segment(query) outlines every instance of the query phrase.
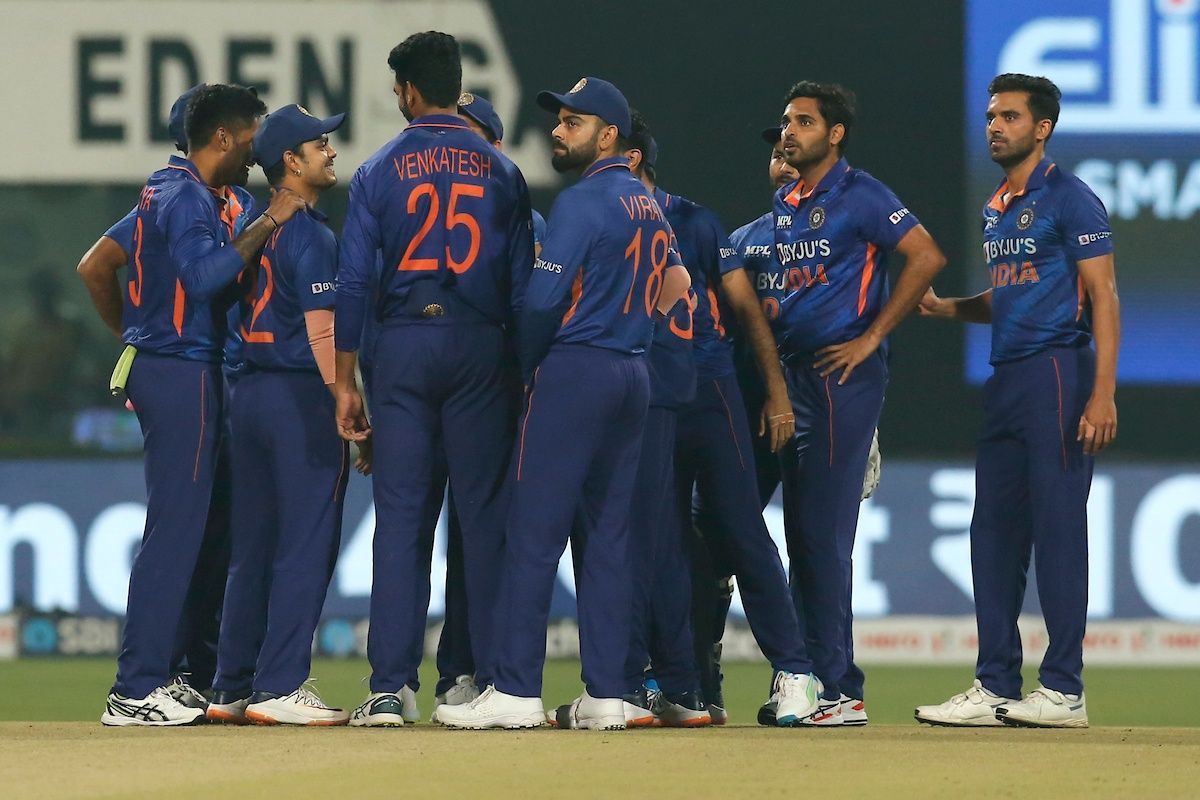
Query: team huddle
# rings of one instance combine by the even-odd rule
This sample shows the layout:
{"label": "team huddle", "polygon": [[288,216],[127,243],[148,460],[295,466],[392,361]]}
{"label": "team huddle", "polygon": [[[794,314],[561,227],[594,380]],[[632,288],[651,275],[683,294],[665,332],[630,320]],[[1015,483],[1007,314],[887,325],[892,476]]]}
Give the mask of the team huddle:
{"label": "team huddle", "polygon": [[[1085,185],[1044,157],[1059,112],[1058,89],[1045,78],[1002,74],[989,85],[988,148],[1007,176],[982,212],[990,290],[970,298],[939,298],[929,286],[946,262],[932,236],[890,189],[843,157],[855,120],[854,96],[838,85],[801,81],[788,90],[779,124],[762,132],[774,206],[728,237],[713,212],[658,186],[658,145],[645,118],[611,82],[585,76],[566,93],[540,92],[536,103],[554,117],[552,167],[579,176],[541,219],[518,167],[503,154],[504,125],[486,98],[463,92],[459,43],[443,32],[413,34],[388,54],[399,109],[409,124],[354,171],[340,239],[316,206],[338,179],[330,135],[346,117],[317,118],[296,104],[269,111],[251,88],[201,83],[175,101],[169,127],[180,154],[149,178],[135,207],[86,252],[78,269],[104,322],[126,345],[111,386],[137,414],[144,435],[148,518],[131,573],[123,641],[103,724],[166,726],[205,722],[399,727],[417,721],[418,668],[423,654],[434,530],[445,502],[449,524],[447,591],[433,722],[457,728],[708,726],[726,723],[720,647],[735,581],[754,637],[773,669],[758,723],[775,727],[867,725],[863,672],[853,660],[852,555],[860,503],[879,483],[878,427],[888,380],[888,334],[910,313],[991,324],[993,342],[971,543],[980,650],[973,688],[939,705],[917,707],[917,720],[938,725],[1087,726],[1081,671],[1087,593],[1086,506],[1094,456],[1116,436],[1115,373],[1119,326],[1110,227],[1103,207]],[[313,638],[337,558],[349,469],[371,475],[376,516],[368,640],[369,694],[353,712],[329,706],[308,684]],[[548,619],[559,562],[569,544],[576,577],[583,693],[548,713],[541,696]],[[1021,698],[1021,645],[1016,625],[1033,548],[1050,642],[1036,690]],[[790,569],[785,572],[762,511],[781,485]],[[272,189],[262,205],[243,188],[257,163]],[[894,252],[905,262],[892,287],[887,271]]]}

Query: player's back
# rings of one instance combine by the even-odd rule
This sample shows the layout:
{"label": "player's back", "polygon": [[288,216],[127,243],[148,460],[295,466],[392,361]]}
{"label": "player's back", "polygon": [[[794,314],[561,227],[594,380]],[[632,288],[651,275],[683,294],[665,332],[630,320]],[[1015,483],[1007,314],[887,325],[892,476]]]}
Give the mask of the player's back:
{"label": "player's back", "polygon": [[179,246],[185,234],[194,234],[197,226],[220,247],[231,246],[234,236],[234,224],[241,210],[235,197],[210,188],[200,179],[190,162],[173,156],[169,165],[151,175],[141,193],[134,222],[130,272],[126,293],[124,342],[135,346],[141,351],[205,361],[220,361],[226,332],[226,305],[215,298],[197,298],[186,294],[181,277],[181,262],[190,256]]}
{"label": "player's back", "polygon": [[247,367],[253,370],[317,371],[309,340],[304,314],[308,311],[334,308],[337,245],[334,233],[326,226],[324,214],[309,208],[294,215],[268,238],[255,269],[253,290],[241,301],[242,354]]}
{"label": "player's back", "polygon": [[714,214],[699,204],[680,196],[670,194],[658,187],[655,196],[675,234],[681,259],[688,270],[698,302],[693,315],[693,340],[698,371],[702,380],[726,374],[732,371],[731,341],[725,323],[731,316],[720,289],[723,275],[742,266],[736,251],[729,242]]}
{"label": "player's back", "polygon": [[642,184],[629,171],[624,156],[598,161],[586,170],[582,181],[562,193],[556,202],[548,224],[547,240],[534,270],[558,274],[574,271],[570,303],[554,341],[566,344],[584,344],[632,354],[645,353],[653,333],[652,317],[662,288],[664,268],[679,261],[671,248],[671,233],[660,208]]}
{"label": "player's back", "polygon": [[457,298],[497,325],[509,323],[532,259],[532,234],[530,230],[528,190],[518,169],[456,116],[428,115],[415,121],[368,160],[355,175],[354,182],[376,223],[383,262],[379,286],[382,317],[402,315],[414,284],[429,279],[452,289]]}

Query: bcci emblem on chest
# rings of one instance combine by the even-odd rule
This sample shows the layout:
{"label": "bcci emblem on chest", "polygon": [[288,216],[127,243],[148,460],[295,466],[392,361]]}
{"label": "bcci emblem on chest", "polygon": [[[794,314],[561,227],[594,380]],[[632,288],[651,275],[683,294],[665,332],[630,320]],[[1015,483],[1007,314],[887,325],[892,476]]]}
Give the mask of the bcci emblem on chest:
{"label": "bcci emblem on chest", "polygon": [[1027,230],[1033,223],[1035,219],[1035,215],[1032,206],[1023,209],[1019,215],[1016,224],[1017,228],[1022,231]]}
{"label": "bcci emblem on chest", "polygon": [[818,229],[823,225],[826,219],[826,212],[824,208],[818,205],[811,210],[808,221],[811,229]]}

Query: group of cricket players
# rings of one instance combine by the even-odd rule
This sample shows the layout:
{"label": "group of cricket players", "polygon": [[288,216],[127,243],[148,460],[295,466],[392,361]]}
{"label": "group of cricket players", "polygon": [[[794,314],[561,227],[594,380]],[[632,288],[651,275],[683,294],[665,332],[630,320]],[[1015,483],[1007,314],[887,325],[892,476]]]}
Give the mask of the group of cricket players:
{"label": "group of cricket players", "polygon": [[[347,116],[316,117],[295,103],[269,110],[250,87],[201,83],[175,101],[169,126],[179,154],[148,178],[135,207],[92,246],[77,268],[103,321],[126,344],[110,387],[136,412],[145,438],[147,526],[132,568],[118,672],[100,721],[109,726],[229,724],[401,727],[423,719],[417,703],[435,529],[444,506],[448,523],[447,588],[432,722],[457,729],[691,727],[726,724],[720,645],[735,585],[753,635],[771,667],[758,724],[782,727],[866,726],[865,675],[854,660],[851,577],[859,505],[880,482],[879,422],[889,375],[889,334],[910,314],[991,325],[993,374],[983,390],[985,424],[977,445],[977,489],[970,541],[980,651],[973,686],[941,704],[917,706],[914,718],[931,725],[1087,727],[1081,656],[1087,605],[1087,500],[1095,455],[1116,437],[1115,383],[1119,327],[1112,235],[1105,209],[1089,188],[1046,155],[1060,111],[1060,90],[1045,77],[999,74],[987,88],[986,145],[1003,178],[981,209],[984,260],[991,287],[975,297],[941,298],[930,286],[946,262],[933,236],[889,187],[845,160],[856,125],[855,95],[838,84],[800,80],[763,117],[778,123],[757,134],[774,199],[730,237],[712,211],[659,185],[659,141],[620,88],[594,75],[536,97],[552,137],[552,167],[575,178],[542,220],[518,167],[504,155],[504,124],[486,98],[463,90],[459,43],[444,32],[414,33],[389,52],[399,132],[353,172],[341,234],[332,231],[319,200],[340,178],[332,135]],[[366,698],[352,711],[328,705],[310,683],[312,643],[338,554],[349,470],[371,475],[375,508]],[[547,626],[559,564],[569,545],[576,582],[583,689],[575,700],[548,709],[541,697]],[[1049,641],[1036,688],[1022,696],[1020,613],[1032,552]],[[781,487],[789,568],[785,570],[762,511]],[[253,165],[263,169],[271,195],[262,203],[244,189]]]}

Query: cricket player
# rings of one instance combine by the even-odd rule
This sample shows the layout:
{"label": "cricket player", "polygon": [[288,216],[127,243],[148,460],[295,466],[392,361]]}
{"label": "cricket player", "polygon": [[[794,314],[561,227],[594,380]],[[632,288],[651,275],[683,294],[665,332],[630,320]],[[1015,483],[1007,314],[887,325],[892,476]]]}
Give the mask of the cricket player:
{"label": "cricket player", "polygon": [[[774,245],[774,214],[770,211],[731,234],[731,242],[740,252],[748,274],[760,297],[765,315],[773,327],[778,323],[780,306],[778,291],[786,286],[788,277],[780,265]],[[761,503],[764,509],[781,484],[780,457],[770,452],[768,439],[760,436],[753,439]],[[760,405],[764,392],[756,365],[739,340],[735,339],[734,360],[748,415]],[[799,174],[785,161],[780,126],[774,126],[761,131],[761,138],[772,148],[767,174],[774,192],[796,181]],[[873,439],[863,480],[862,499],[870,497],[878,486],[881,461],[877,434]],[[720,638],[729,606],[728,593],[720,593],[723,603],[712,603],[717,614],[713,641],[715,675],[712,680],[719,681]],[[868,718],[864,701],[856,697],[841,704],[842,724],[860,726],[867,724]],[[798,571],[789,569],[789,581],[798,615],[803,619],[804,607]],[[713,522],[702,502],[696,512],[697,527],[703,534]],[[774,705],[769,703],[759,709],[758,724],[774,726]],[[806,439],[802,430],[784,449],[785,457],[796,458],[798,449]],[[848,646],[852,646],[852,612],[847,608]],[[720,576],[715,576],[720,587]]]}
{"label": "cricket player", "polygon": [[348,712],[328,706],[308,685],[313,638],[340,544],[342,509],[349,468],[348,447],[332,425],[334,368],[333,317],[337,255],[337,240],[316,206],[322,192],[336,184],[335,151],[327,136],[344,122],[344,113],[321,120],[295,104],[269,113],[254,138],[254,153],[274,191],[292,191],[308,204],[270,236],[254,269],[253,288],[243,299],[244,370],[232,403],[234,493],[231,560],[223,610],[214,698],[207,711],[209,720],[265,724],[338,725],[348,722]]}
{"label": "cricket player", "polygon": [[[351,726],[402,726],[401,687],[414,688],[419,654],[412,649],[428,598],[428,572],[418,574],[418,553],[427,522],[437,436],[441,437],[462,532],[471,642],[477,677],[490,679],[490,646],[507,506],[505,483],[515,420],[511,374],[504,358],[506,331],[520,305],[533,256],[528,190],[518,169],[470,129],[457,113],[462,71],[458,42],[447,34],[432,31],[411,35],[388,54],[399,108],[411,124],[364,163],[353,177],[339,260],[335,342],[337,351],[337,425],[344,439],[374,438],[374,488],[377,522],[373,546],[373,581],[368,656],[372,666],[369,697],[352,714]],[[367,425],[354,375],[367,301],[377,289],[382,320],[374,352],[373,430]]]}
{"label": "cricket player", "polygon": [[[228,567],[231,482],[229,455],[228,414],[222,416],[222,428],[206,532],[189,587],[172,660],[173,679],[169,691],[177,701],[198,708],[206,708],[216,667],[216,650],[221,606]],[[116,274],[129,263],[133,255],[137,212],[137,207],[108,229],[81,259],[78,270],[103,321],[119,338],[124,334],[123,313],[133,308],[127,291],[135,282],[121,286]],[[231,387],[241,367],[238,307],[232,306],[223,356],[224,404],[227,408]],[[168,130],[178,152],[188,153],[186,121],[187,104],[203,84],[189,88],[175,100],[169,112]],[[234,184],[223,187],[236,234],[241,232],[252,217],[253,198],[243,185]]]}
{"label": "cricket player", "polygon": [[[984,387],[985,424],[977,446],[975,506],[970,537],[979,649],[974,686],[940,705],[918,706],[916,720],[939,725],[974,726],[1010,725],[1081,728],[1088,725],[1082,673],[1088,580],[1086,507],[1096,454],[1113,442],[1117,428],[1115,393],[1120,324],[1111,229],[1105,207],[1084,182],[1056,165],[1044,152],[1059,119],[1061,92],[1049,79],[1019,74],[1001,74],[989,83],[986,132],[989,154],[1006,175],[982,209],[983,250],[992,288],[970,298],[939,298],[931,289],[921,303],[922,314],[991,325],[993,374]],[[1036,688],[1021,700],[1022,645],[1017,625],[1032,551],[1036,553],[1038,595],[1050,639]]]}
{"label": "cricket player", "polygon": [[[797,171],[800,179],[776,192],[774,210],[776,250],[784,280],[766,299],[779,303],[775,330],[796,417],[796,442],[783,453],[785,524],[793,576],[800,586],[806,631],[818,675],[824,687],[818,724],[841,725],[847,709],[864,700],[862,672],[853,664],[850,634],[851,560],[866,467],[887,384],[887,336],[916,305],[945,261],[933,238],[887,187],[865,172],[851,168],[843,155],[855,118],[853,95],[839,85],[800,81],[787,92],[782,123],[783,158]],[[892,250],[906,258],[894,291],[889,292],[887,269]]]}
{"label": "cricket player", "polygon": [[[672,491],[663,488],[674,486],[674,457],[678,410],[695,399],[696,369],[692,348],[692,312],[699,302],[691,290],[665,314],[654,313],[654,337],[646,357],[650,396],[630,511],[630,542],[634,592],[630,647],[626,662],[627,689],[623,697],[627,728],[660,725],[671,727],[699,727],[712,723],[701,689],[693,648],[690,614],[690,582],[680,504]],[[647,192],[654,193],[658,147],[642,114],[631,109],[631,132],[626,153],[631,173],[640,180]],[[655,690],[647,691],[645,669],[650,664]]]}
{"label": "cricket player", "polygon": [[531,727],[547,722],[541,696],[548,612],[558,564],[576,522],[584,542],[577,577],[584,693],[559,716],[561,727],[624,729],[625,658],[629,646],[632,591],[629,558],[629,509],[650,395],[644,355],[651,342],[654,310],[679,298],[686,290],[661,212],[630,171],[626,152],[631,129],[629,104],[614,84],[587,76],[566,93],[540,92],[538,105],[557,114],[552,164],[558,172],[581,172],[581,181],[560,194],[551,213],[546,242],[534,268],[518,328],[520,364],[528,387],[516,453],[514,498],[505,556],[505,585],[498,617],[506,622],[494,683],[471,705],[439,707],[441,722],[458,728]]}
{"label": "cricket player", "polygon": [[220,427],[222,388],[220,369],[228,304],[236,298],[238,274],[255,261],[268,236],[304,206],[304,200],[290,191],[277,192],[265,214],[236,236],[233,210],[222,187],[246,181],[252,156],[252,141],[265,107],[253,92],[240,86],[210,85],[199,89],[187,108],[188,159],[172,157],[168,165],[151,176],[141,194],[134,233],[129,315],[123,339],[138,349],[128,377],[127,392],[137,412],[145,440],[148,505],[145,535],[131,571],[126,620],[116,678],[101,720],[105,725],[184,725],[204,720],[205,709],[182,705],[168,693],[175,640],[208,520]]}

